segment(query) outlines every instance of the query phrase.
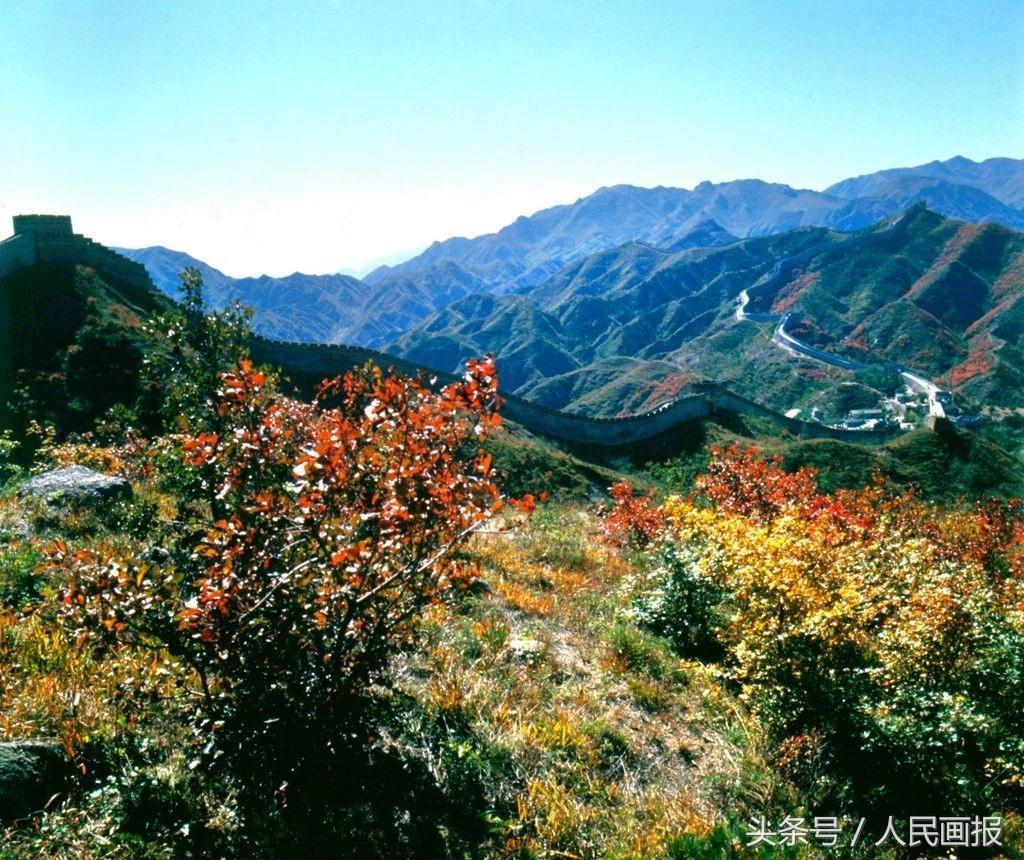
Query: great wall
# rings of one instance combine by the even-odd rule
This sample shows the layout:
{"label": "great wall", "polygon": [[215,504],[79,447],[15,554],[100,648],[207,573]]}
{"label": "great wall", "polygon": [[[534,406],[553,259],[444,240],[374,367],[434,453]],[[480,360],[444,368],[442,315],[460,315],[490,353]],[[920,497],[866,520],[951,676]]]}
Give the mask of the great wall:
{"label": "great wall", "polygon": [[[650,440],[686,423],[724,413],[748,415],[771,420],[791,434],[806,438],[827,438],[857,442],[880,443],[892,437],[894,430],[846,430],[788,417],[772,409],[734,393],[717,384],[706,384],[646,412],[617,418],[596,418],[549,408],[503,392],[505,417],[531,431],[569,443],[606,447],[630,445]],[[157,291],[144,267],[73,231],[70,216],[27,215],[14,217],[14,235],[0,243],[0,278],[40,262],[82,265],[113,274],[121,280]],[[301,384],[338,374],[369,361],[407,375],[422,375],[442,382],[455,379],[454,375],[428,368],[373,349],[344,345],[277,341],[254,335],[251,346],[253,357],[259,362],[279,366],[286,375]],[[0,363],[4,352],[5,316],[0,307]],[[6,371],[0,364],[0,376]]]}

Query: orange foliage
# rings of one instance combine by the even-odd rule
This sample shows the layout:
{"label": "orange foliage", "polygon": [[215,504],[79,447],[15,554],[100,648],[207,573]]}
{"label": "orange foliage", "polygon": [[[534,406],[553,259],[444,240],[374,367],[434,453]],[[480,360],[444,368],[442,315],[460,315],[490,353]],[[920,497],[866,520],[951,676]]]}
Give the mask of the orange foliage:
{"label": "orange foliage", "polygon": [[664,521],[664,515],[660,508],[654,504],[652,492],[642,497],[635,496],[633,489],[628,483],[622,482],[611,487],[609,492],[615,503],[612,510],[605,520],[605,531],[607,536],[613,543],[639,547],[647,546],[658,533]]}
{"label": "orange foliage", "polygon": [[995,363],[992,351],[994,346],[991,336],[987,334],[973,339],[966,360],[950,370],[950,381],[953,386],[958,386],[974,377],[991,371]]}
{"label": "orange foliage", "polygon": [[[492,361],[470,361],[465,380],[434,393],[421,384],[369,367],[323,385],[315,402],[304,403],[278,395],[262,374],[246,361],[222,378],[215,406],[220,427],[197,434],[183,445],[185,463],[203,477],[210,518],[196,523],[200,539],[186,532],[176,553],[180,570],[120,558],[104,546],[90,552],[55,547],[53,563],[68,571],[60,605],[81,638],[103,644],[155,636],[184,657],[202,676],[209,719],[224,708],[216,699],[246,696],[259,721],[288,719],[294,711],[338,708],[385,666],[389,652],[409,639],[422,609],[472,580],[476,571],[457,554],[475,528],[501,504],[490,457],[474,447],[498,422],[497,376]],[[260,699],[267,678],[274,678],[279,698]]]}
{"label": "orange foliage", "polygon": [[812,288],[820,278],[820,272],[801,273],[786,285],[782,287],[774,299],[771,309],[772,313],[781,314],[789,310],[796,304],[806,291]]}
{"label": "orange foliage", "polygon": [[[902,772],[928,780],[935,797],[977,798],[997,783],[1015,785],[1024,778],[1024,747],[1017,742],[1022,707],[1019,654],[1024,641],[1024,524],[1020,501],[985,500],[968,510],[946,510],[879,483],[861,489],[822,493],[817,489],[813,469],[784,473],[777,458],[765,462],[756,451],[716,447],[706,473],[696,481],[704,500],[671,498],[664,504],[662,537],[684,560],[674,599],[654,612],[690,612],[668,622],[698,623],[695,585],[709,582],[722,596],[712,615],[732,674],[779,742],[779,763],[815,782],[814,772],[828,758],[836,772],[876,778],[897,755]],[[918,799],[924,783],[908,782],[885,789],[904,793],[900,802]],[[864,783],[863,790],[875,791],[878,783]],[[653,594],[668,593],[660,583]]]}

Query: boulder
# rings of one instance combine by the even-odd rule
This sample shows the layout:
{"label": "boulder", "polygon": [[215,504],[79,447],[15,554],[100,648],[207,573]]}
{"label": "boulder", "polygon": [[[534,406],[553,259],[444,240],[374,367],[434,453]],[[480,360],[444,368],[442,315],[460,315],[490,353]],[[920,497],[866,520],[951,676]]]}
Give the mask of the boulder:
{"label": "boulder", "polygon": [[40,498],[49,502],[74,500],[103,501],[118,497],[131,495],[131,485],[122,478],[105,475],[83,466],[76,465],[43,473],[26,481],[19,490],[19,496],[23,498],[32,497]]}
{"label": "boulder", "polygon": [[67,790],[73,773],[73,764],[57,741],[41,739],[0,743],[0,828],[12,821],[27,817],[44,809],[53,797]]}

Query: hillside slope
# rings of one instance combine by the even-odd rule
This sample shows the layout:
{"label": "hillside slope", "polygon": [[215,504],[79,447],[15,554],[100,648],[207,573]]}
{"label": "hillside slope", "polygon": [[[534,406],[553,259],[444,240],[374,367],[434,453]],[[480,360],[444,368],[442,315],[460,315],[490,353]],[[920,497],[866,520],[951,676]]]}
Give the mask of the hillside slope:
{"label": "hillside slope", "polygon": [[124,255],[145,265],[162,292],[175,296],[181,267],[198,267],[208,284],[211,303],[217,308],[236,298],[255,309],[255,328],[266,336],[312,342],[347,343],[381,349],[434,312],[472,293],[506,294],[538,286],[568,266],[628,242],[673,253],[693,248],[722,247],[742,238],[757,237],[815,225],[847,231],[861,230],[920,201],[946,216],[977,222],[991,220],[1024,230],[1022,163],[1012,159],[993,159],[979,164],[959,158],[914,168],[903,168],[845,180],[822,193],[754,179],[717,183],[703,182],[691,190],[667,187],[645,188],[626,185],[607,186],[570,204],[555,206],[518,219],[495,233],[471,238],[456,237],[436,242],[421,254],[395,266],[381,266],[361,281],[341,274],[234,278],[186,254],[159,247],[120,250]]}
{"label": "hillside slope", "polygon": [[[895,227],[890,221],[853,236],[817,228],[745,240],[719,248],[669,253],[634,242],[590,255],[534,288],[511,297],[465,298],[438,312],[398,339],[392,347],[397,354],[448,371],[474,353],[493,352],[519,394],[556,406],[615,416],[629,403],[649,401],[670,376],[658,364],[676,367],[681,377],[714,379],[748,396],[787,409],[850,374],[782,351],[770,342],[771,329],[736,321],[733,312],[739,292],[763,281],[748,310],[765,313],[799,312],[802,336],[822,348],[835,349],[871,362],[898,362],[917,369],[974,398],[1016,406],[1023,398],[1021,322],[1024,302],[1024,235],[996,224],[962,224],[918,206]],[[627,396],[621,385],[608,387],[610,367],[638,383]],[[546,367],[522,364],[522,355],[559,356]],[[794,259],[781,276],[768,277],[782,260]],[[629,365],[606,363],[613,358],[631,358]]]}

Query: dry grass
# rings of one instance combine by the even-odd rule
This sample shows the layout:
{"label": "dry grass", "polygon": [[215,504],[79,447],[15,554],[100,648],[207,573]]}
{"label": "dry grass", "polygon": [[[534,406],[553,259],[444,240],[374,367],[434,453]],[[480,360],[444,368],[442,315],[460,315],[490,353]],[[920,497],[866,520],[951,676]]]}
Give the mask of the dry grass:
{"label": "dry grass", "polygon": [[[433,607],[423,626],[421,646],[399,661],[399,690],[415,698],[415,707],[390,727],[389,743],[426,766],[449,798],[483,812],[489,830],[478,842],[453,844],[453,855],[507,858],[688,857],[676,841],[686,835],[699,838],[725,826],[725,811],[743,817],[777,807],[785,787],[767,770],[756,726],[706,667],[677,659],[665,644],[624,622],[621,581],[632,569],[629,562],[602,542],[597,519],[575,510],[542,510],[525,526],[479,535],[471,549],[487,585],[453,605]],[[133,752],[146,765],[43,818],[36,833],[25,831],[1,858],[28,856],[40,846],[64,856],[134,856],[133,849],[104,843],[119,831],[127,797],[141,785],[187,801],[212,831],[232,832],[233,798],[210,793],[172,750],[184,741],[153,703],[181,704],[197,693],[189,674],[166,657],[141,650],[102,655],[85,653],[43,617],[6,611],[0,618],[0,737],[55,735],[75,754],[97,743],[110,751],[126,744],[160,745],[160,753]],[[0,498],[0,527],[41,552],[48,527],[30,506]],[[139,493],[160,512],[164,499],[143,482]],[[148,848],[164,844],[172,857],[174,840],[155,834]],[[89,534],[90,524],[74,522],[73,528]]]}
{"label": "dry grass", "polygon": [[723,793],[738,785],[759,804],[764,797],[743,784],[746,772],[763,772],[757,736],[741,709],[718,687],[708,669],[678,660],[662,642],[623,625],[618,585],[630,565],[600,541],[597,521],[577,511],[540,513],[534,522],[511,533],[482,535],[473,549],[490,591],[454,608],[437,608],[428,621],[425,646],[403,674],[403,684],[435,718],[465,726],[477,745],[499,750],[511,760],[491,799],[496,809],[507,809],[496,828],[496,856],[579,857],[667,857],[671,843],[684,834],[704,836],[722,821]]}

